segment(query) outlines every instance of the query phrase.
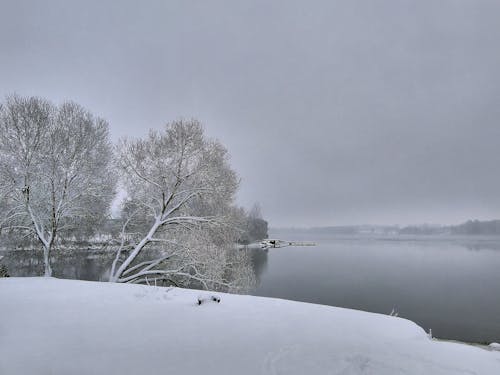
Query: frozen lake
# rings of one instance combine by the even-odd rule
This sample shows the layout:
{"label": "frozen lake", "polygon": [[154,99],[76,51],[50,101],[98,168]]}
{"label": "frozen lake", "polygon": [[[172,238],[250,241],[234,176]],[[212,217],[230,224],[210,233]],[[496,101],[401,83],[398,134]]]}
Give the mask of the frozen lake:
{"label": "frozen lake", "polygon": [[303,240],[317,242],[316,247],[289,247],[268,250],[266,261],[257,262],[260,269],[260,283],[254,294],[357,309],[387,314],[394,308],[400,316],[414,321],[437,337],[475,342],[500,342],[500,238],[468,237],[401,237],[305,236],[274,232],[271,236],[288,240]]}

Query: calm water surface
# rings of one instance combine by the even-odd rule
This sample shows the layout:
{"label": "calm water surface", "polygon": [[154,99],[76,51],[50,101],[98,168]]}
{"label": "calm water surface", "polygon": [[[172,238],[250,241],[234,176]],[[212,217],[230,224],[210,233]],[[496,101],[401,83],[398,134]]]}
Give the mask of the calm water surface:
{"label": "calm water surface", "polygon": [[293,234],[272,233],[274,237],[290,240],[314,240],[318,245],[314,247],[290,247],[268,250],[266,266],[261,266],[260,283],[254,294],[351,308],[387,314],[394,308],[400,316],[414,321],[427,331],[431,329],[435,337],[475,342],[500,342],[500,238],[414,237],[350,237],[328,236],[306,238],[302,235],[294,238]]}

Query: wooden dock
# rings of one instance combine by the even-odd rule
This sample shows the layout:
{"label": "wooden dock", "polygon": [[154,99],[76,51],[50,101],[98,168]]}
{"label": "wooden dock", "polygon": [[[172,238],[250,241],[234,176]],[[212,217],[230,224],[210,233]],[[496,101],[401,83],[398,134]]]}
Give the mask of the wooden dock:
{"label": "wooden dock", "polygon": [[278,239],[265,239],[260,242],[261,248],[267,249],[270,248],[279,248],[291,246],[303,247],[304,246],[316,246],[316,243],[310,242],[309,242],[287,241]]}

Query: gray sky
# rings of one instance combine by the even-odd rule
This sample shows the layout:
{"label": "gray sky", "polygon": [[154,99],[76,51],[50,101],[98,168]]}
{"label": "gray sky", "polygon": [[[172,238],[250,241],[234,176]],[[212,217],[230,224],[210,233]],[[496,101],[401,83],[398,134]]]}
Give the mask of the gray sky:
{"label": "gray sky", "polygon": [[455,223],[471,218],[500,218],[500,1],[463,0],[321,1],[40,1],[0,0],[0,96],[12,93],[44,96],[56,102],[71,98],[109,121],[114,140],[125,135],[139,136],[179,117],[196,117],[204,123],[208,134],[221,140],[232,154],[232,164],[242,178],[239,203],[248,207],[258,200],[271,226],[306,226],[360,223]]}

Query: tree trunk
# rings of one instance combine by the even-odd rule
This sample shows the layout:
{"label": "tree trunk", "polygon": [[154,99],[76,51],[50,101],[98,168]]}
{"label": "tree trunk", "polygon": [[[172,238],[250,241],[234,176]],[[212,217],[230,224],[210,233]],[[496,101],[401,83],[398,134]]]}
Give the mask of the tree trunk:
{"label": "tree trunk", "polygon": [[150,229],[147,235],[136,245],[134,249],[126,259],[114,273],[110,275],[109,282],[119,282],[122,275],[127,269],[130,265],[141,252],[146,245],[151,241],[151,239],[162,224],[160,218],[156,218],[155,222]]}
{"label": "tree trunk", "polygon": [[47,246],[49,247],[44,246],[44,276],[47,277],[51,277],[52,275],[52,269],[50,264],[50,260],[51,246]]}

